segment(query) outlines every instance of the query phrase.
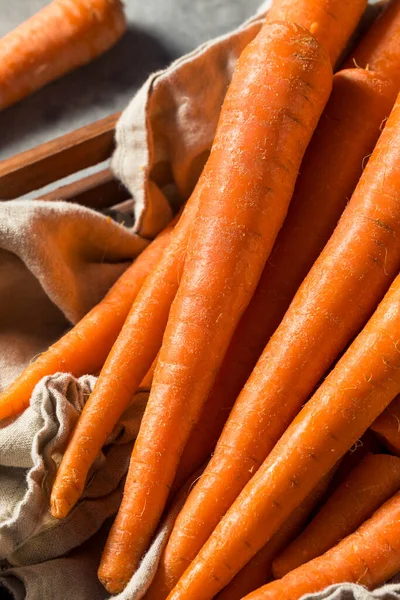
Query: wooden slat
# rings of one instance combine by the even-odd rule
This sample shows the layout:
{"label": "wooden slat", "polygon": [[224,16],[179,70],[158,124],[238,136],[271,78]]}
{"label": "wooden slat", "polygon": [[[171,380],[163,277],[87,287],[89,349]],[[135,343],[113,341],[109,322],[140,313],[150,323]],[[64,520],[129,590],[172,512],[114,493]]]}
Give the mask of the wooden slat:
{"label": "wooden slat", "polygon": [[129,193],[120,182],[115,179],[110,169],[106,169],[99,172],[81,179],[77,181],[59,188],[42,196],[38,195],[37,199],[48,200],[63,200],[75,202],[85,206],[99,210],[111,207],[129,198]]}
{"label": "wooden slat", "polygon": [[113,149],[114,129],[120,113],[116,113],[105,118],[10,158],[0,162],[0,200],[13,199],[25,194],[43,187],[66,176],[101,162],[110,157]]}

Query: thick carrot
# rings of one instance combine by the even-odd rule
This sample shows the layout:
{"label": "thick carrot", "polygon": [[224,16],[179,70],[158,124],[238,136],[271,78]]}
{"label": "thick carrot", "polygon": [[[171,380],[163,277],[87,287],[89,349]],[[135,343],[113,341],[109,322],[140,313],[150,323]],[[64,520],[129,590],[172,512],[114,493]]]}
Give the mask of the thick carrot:
{"label": "thick carrot", "polygon": [[170,241],[173,225],[172,223],[152,242],[145,249],[110,289],[106,296],[81,319],[75,326],[25,369],[11,385],[0,396],[0,420],[16,415],[28,406],[33,389],[44,376],[51,375],[59,371],[72,373],[76,377],[89,373],[97,373],[104,363],[121,329],[132,304],[148,274],[156,265]]}
{"label": "thick carrot", "polygon": [[123,589],[135,569],[150,540],[161,514],[185,444],[213,383],[234,330],[252,296],[273,243],[285,217],[302,157],[331,90],[332,72],[326,53],[304,28],[289,22],[265,25],[240,57],[223,105],[211,153],[200,180],[201,190],[200,208],[192,229],[179,290],[172,306],[148,403],[132,456],[121,507],[110,533],[99,571],[100,579],[111,593]]}
{"label": "thick carrot", "polygon": [[85,406],[73,432],[66,451],[61,462],[51,494],[51,513],[57,518],[65,517],[81,495],[90,468],[116,423],[130,402],[137,388],[151,366],[160,348],[171,304],[179,284],[180,274],[185,255],[189,230],[198,205],[198,194],[195,192],[188,201],[174,230],[169,243],[156,267],[147,277],[136,298],[120,333],[112,348],[102,369],[94,389]]}
{"label": "thick carrot", "polygon": [[[262,549],[254,556],[222,591],[216,596],[216,600],[240,600],[247,594],[261,586],[269,580],[273,578],[271,569],[273,558],[301,531],[309,516],[326,491],[334,473],[334,469],[323,478],[306,498],[293,512],[285,522],[280,529]],[[146,595],[145,600],[151,600],[151,595]]]}
{"label": "thick carrot", "polygon": [[317,40],[327,51],[334,67],[362,15],[367,5],[367,0],[273,0],[271,8],[267,12],[267,22],[282,20],[289,20],[307,28]]}
{"label": "thick carrot", "polygon": [[[288,213],[263,272],[255,293],[234,334],[215,382],[201,415],[193,430],[183,453],[173,488],[178,489],[191,473],[199,467],[212,452],[236,398],[239,394],[269,339],[281,321],[297,290],[332,233],[361,175],[365,157],[371,154],[381,131],[381,124],[388,116],[396,99],[397,89],[395,85],[370,71],[350,69],[336,74],[333,81],[333,91],[303,160]],[[312,235],[309,229],[312,222]]]}
{"label": "thick carrot", "polygon": [[400,274],[394,282],[371,318],[311,399],[296,417],[257,472],[230,508],[170,594],[167,600],[211,600],[279,529],[282,524],[318,482],[344,454],[385,408],[400,390]]}
{"label": "thick carrot", "polygon": [[391,403],[374,422],[371,426],[370,429],[377,434],[379,438],[390,451],[400,457],[400,395],[391,402]]}
{"label": "thick carrot", "polygon": [[373,70],[394,81],[399,89],[400,87],[400,4],[399,0],[391,0],[383,12],[372,26],[368,32],[357,46],[350,54],[345,67],[352,67],[356,66]]}
{"label": "thick carrot", "polygon": [[336,546],[321,556],[305,564],[286,575],[283,579],[275,581],[246,596],[244,600],[297,600],[307,593],[317,592],[332,584],[345,582],[358,583],[372,590],[392,577],[400,570],[400,548],[399,544],[400,526],[400,491],[378,509],[371,518],[367,521],[354,533],[345,538]]}
{"label": "thick carrot", "polygon": [[367,454],[359,465],[351,472],[346,479],[333,493],[312,521],[305,529],[273,562],[273,573],[276,579],[281,578],[290,571],[320,555],[336,545],[342,539],[353,532],[387,500],[400,489],[400,458],[383,454],[378,455]]}
{"label": "thick carrot", "polygon": [[0,109],[10,106],[43,86],[80,66],[88,63],[114,45],[127,29],[122,3],[118,0],[54,0],[28,20],[0,39]]}
{"label": "thick carrot", "polygon": [[165,551],[164,562],[168,564],[169,581],[178,579],[188,564],[192,560],[237,496],[272,449],[331,364],[368,319],[399,270],[400,262],[400,102],[399,98],[355,191],[330,240],[302,284],[277,330],[271,338],[233,407],[211,459],[177,519]]}

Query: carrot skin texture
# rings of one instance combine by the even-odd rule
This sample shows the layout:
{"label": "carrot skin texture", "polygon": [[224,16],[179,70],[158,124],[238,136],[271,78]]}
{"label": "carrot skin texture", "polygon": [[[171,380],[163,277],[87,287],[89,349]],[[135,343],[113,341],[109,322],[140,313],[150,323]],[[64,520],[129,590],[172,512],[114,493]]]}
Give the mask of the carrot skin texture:
{"label": "carrot skin texture", "polygon": [[1,66],[0,87],[0,110],[8,107],[52,81],[80,66],[87,64],[113,46],[127,29],[122,3],[117,0],[54,0],[41,10],[15,29],[0,39],[0,62]]}
{"label": "carrot skin texture", "polygon": [[0,419],[16,416],[28,406],[33,389],[42,378],[60,371],[72,373],[76,377],[89,373],[97,373],[103,365],[123,325],[130,308],[142,285],[147,276],[155,266],[169,243],[173,226],[169,226],[152,242],[143,251],[120,277],[102,300],[85,315],[78,323],[24,370],[18,377],[0,396]]}
{"label": "carrot skin texture", "polygon": [[[285,522],[280,529],[262,549],[254,556],[222,591],[216,596],[215,600],[240,600],[247,594],[266,583],[272,576],[271,568],[273,559],[301,530],[309,515],[325,493],[329,485],[335,470],[335,468],[321,480],[307,497],[293,512]],[[152,600],[151,597],[146,596],[144,600]]]}
{"label": "carrot skin texture", "polygon": [[400,3],[396,0],[391,0],[368,32],[352,52],[346,62],[345,66],[349,68],[356,66],[360,68],[368,68],[394,81],[398,89],[400,89]]}
{"label": "carrot skin texture", "polygon": [[400,103],[398,99],[391,115],[352,197],[327,245],[301,285],[282,321],[267,345],[234,405],[209,463],[178,517],[164,553],[164,570],[168,575],[168,583],[176,582],[240,492],[262,463],[310,395],[331,364],[368,319],[399,270],[400,262],[400,188],[398,184],[400,177]]}
{"label": "carrot skin texture", "polygon": [[[210,390],[236,325],[252,296],[273,243],[286,214],[303,154],[329,95],[332,83],[332,73],[328,58],[323,50],[304,28],[293,24],[277,23],[264,26],[240,57],[224,102],[212,150],[199,183],[201,190],[200,208],[192,228],[180,286],[172,306],[148,403],[131,459],[123,500],[103,554],[98,576],[108,590],[114,592],[124,588],[147,547],[161,514],[185,444]],[[282,64],[286,70],[285,80],[281,76]]]}
{"label": "carrot skin texture", "polygon": [[307,593],[317,592],[334,583],[349,582],[363,585],[372,590],[392,577],[400,570],[399,524],[400,520],[400,493],[397,493],[374,513],[375,514],[355,532],[344,539],[336,546],[321,556],[288,573],[283,579],[275,581],[246,596],[243,600],[297,600]]}
{"label": "carrot skin texture", "polygon": [[343,483],[333,493],[312,521],[305,529],[273,562],[273,573],[276,579],[280,579],[290,571],[311,560],[323,554],[353,532],[377,510],[381,505],[395,494],[400,488],[400,458],[384,454],[378,455],[368,454],[358,466],[351,472]]}
{"label": "carrot skin texture", "polygon": [[400,396],[397,396],[391,403],[373,423],[370,428],[393,454],[400,457]]}
{"label": "carrot skin texture", "polygon": [[215,382],[199,419],[195,425],[181,458],[173,489],[177,489],[211,454],[235,401],[271,336],[279,325],[297,290],[331,235],[361,176],[365,158],[371,154],[381,131],[381,124],[389,116],[398,92],[395,85],[370,71],[348,69],[334,75],[332,94],[303,159],[288,213],[254,294],[236,329]]}
{"label": "carrot skin texture", "polygon": [[346,452],[400,391],[400,276],[398,276],[370,320],[313,396],[293,421],[262,465],[230,508],[170,594],[167,600],[211,600],[278,530],[287,517],[302,501],[316,484]]}
{"label": "carrot skin texture", "polygon": [[268,11],[266,18],[267,22],[286,20],[291,21],[303,26],[310,31],[315,38],[328,53],[333,66],[335,65],[357,25],[367,5],[367,0],[315,0],[311,2],[307,0],[273,0],[271,7]]}
{"label": "carrot skin texture", "polygon": [[174,230],[169,243],[155,268],[145,280],[132,306],[121,331],[110,352],[97,380],[95,387],[82,412],[73,432],[57,473],[50,499],[52,515],[57,518],[64,518],[79,498],[83,490],[89,470],[118,420],[131,401],[136,390],[152,365],[160,348],[169,310],[178,286],[182,266],[184,259],[189,229],[198,206],[198,196],[195,192],[188,201]]}

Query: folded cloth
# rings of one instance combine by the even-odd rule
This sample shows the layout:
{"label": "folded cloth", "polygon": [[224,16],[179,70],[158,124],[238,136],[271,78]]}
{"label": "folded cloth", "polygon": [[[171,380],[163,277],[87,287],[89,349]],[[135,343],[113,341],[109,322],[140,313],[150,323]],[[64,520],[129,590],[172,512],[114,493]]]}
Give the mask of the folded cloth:
{"label": "folded cloth", "polygon": [[[113,169],[133,195],[134,227],[125,227],[94,211],[64,202],[16,201],[0,203],[0,390],[10,383],[26,364],[58,337],[70,324],[78,321],[102,296],[129,263],[170,218],[174,208],[189,196],[208,155],[224,95],[240,52],[258,31],[269,2],[265,2],[255,16],[232,33],[207,43],[162,71],[151,76],[124,112],[117,126],[117,148],[112,161]],[[82,498],[64,521],[56,521],[49,513],[49,493],[59,461],[73,427],[96,379],[91,374],[76,380],[71,374],[59,373],[42,380],[35,388],[29,408],[18,418],[0,423],[0,582],[15,599],[42,600],[102,600],[109,597],[95,575],[111,519],[119,505],[130,453],[147,399],[148,390],[139,390],[93,466]],[[151,547],[127,587],[115,600],[140,600],[150,584],[180,505],[178,500],[157,533]],[[335,586],[311,598],[338,599],[400,598],[400,586],[388,586],[372,594],[357,586]]]}

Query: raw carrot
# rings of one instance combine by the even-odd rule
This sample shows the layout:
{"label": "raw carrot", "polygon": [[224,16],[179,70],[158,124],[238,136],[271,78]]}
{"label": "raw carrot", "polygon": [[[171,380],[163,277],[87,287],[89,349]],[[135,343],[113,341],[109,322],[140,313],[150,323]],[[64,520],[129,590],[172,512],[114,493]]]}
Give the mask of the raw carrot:
{"label": "raw carrot", "polygon": [[10,106],[43,86],[80,66],[87,64],[113,46],[127,29],[122,3],[118,0],[53,0],[41,10],[15,29],[0,39],[0,109]]}
{"label": "raw carrot", "polygon": [[400,87],[400,0],[391,0],[385,9],[358,45],[350,54],[346,64],[348,68],[356,66],[362,68],[367,68],[373,70],[394,81],[399,89]]}
{"label": "raw carrot", "polygon": [[371,71],[351,69],[342,71],[334,76],[332,94],[304,157],[286,219],[276,241],[251,302],[243,315],[231,341],[222,365],[199,420],[195,425],[181,458],[173,489],[178,489],[191,473],[199,467],[212,452],[233,405],[268,341],[281,321],[298,288],[331,235],[361,175],[365,157],[370,155],[381,132],[381,125],[390,113],[397,95],[397,86]]}
{"label": "raw carrot", "polygon": [[76,425],[60,465],[53,487],[50,501],[52,514],[57,518],[64,518],[79,498],[84,488],[87,475],[91,466],[118,420],[131,401],[136,390],[152,364],[160,348],[169,311],[179,283],[180,273],[185,255],[189,229],[198,206],[198,194],[195,192],[188,201],[174,230],[169,243],[156,267],[149,275],[140,290],[132,306],[121,331],[111,350],[103,367],[94,389],[85,406]]}
{"label": "raw carrot", "polygon": [[305,529],[273,562],[273,575],[278,579],[303,564],[321,555],[334,546],[345,537],[353,532],[387,500],[400,489],[400,458],[383,454],[378,455],[367,454],[359,465],[351,471],[346,479],[333,493],[311,522]]}
{"label": "raw carrot", "polygon": [[[269,580],[273,578],[271,568],[274,557],[300,532],[308,517],[322,497],[326,491],[332,478],[334,469],[323,478],[306,498],[293,512],[285,522],[280,529],[262,549],[254,556],[222,591],[217,595],[215,600],[240,600],[247,594],[264,584]],[[145,600],[151,600],[151,596],[146,595]]]}
{"label": "raw carrot", "polygon": [[332,584],[346,582],[357,583],[372,590],[392,577],[400,570],[400,549],[399,545],[400,525],[400,493],[397,493],[374,513],[375,514],[355,532],[344,539],[336,546],[321,556],[305,564],[286,575],[283,579],[275,581],[246,596],[244,600],[297,600],[305,594],[319,591]]}
{"label": "raw carrot", "polygon": [[399,274],[369,321],[313,396],[296,417],[267,458],[230,508],[170,594],[167,600],[211,600],[279,529],[282,524],[318,482],[346,452],[400,391],[400,278]]}
{"label": "raw carrot", "polygon": [[100,578],[110,592],[121,590],[130,578],[150,540],[161,514],[185,444],[213,383],[236,325],[252,296],[273,243],[285,217],[302,157],[329,95],[332,83],[332,73],[327,54],[304,28],[289,22],[265,25],[240,57],[224,102],[211,153],[200,180],[201,190],[200,208],[192,228],[180,286],[172,306],[148,403],[131,459],[123,500],[106,545],[99,572]]}
{"label": "raw carrot", "polygon": [[386,291],[400,267],[400,96],[353,195],[328,243],[300,287],[282,321],[267,345],[233,407],[209,464],[190,495],[176,522],[165,551],[164,562],[168,564],[169,581],[178,579],[188,564],[192,560],[237,496],[270,452],[332,363],[365,323]]}
{"label": "raw carrot", "polygon": [[25,369],[11,385],[0,396],[0,419],[11,417],[22,411],[28,406],[33,389],[44,376],[51,375],[59,371],[72,373],[76,377],[89,373],[95,374],[102,366],[121,329],[133,302],[149,272],[154,268],[170,241],[173,224],[171,224],[151,243],[143,251],[112,287],[104,298],[83,317],[76,325]]}
{"label": "raw carrot", "polygon": [[282,20],[289,20],[307,28],[317,40],[327,51],[334,66],[345,47],[351,35],[355,29],[367,5],[367,0],[273,0],[271,8],[267,12],[267,22]]}
{"label": "raw carrot", "polygon": [[400,395],[391,402],[391,403],[374,422],[371,426],[370,429],[377,434],[379,438],[390,451],[400,457]]}

